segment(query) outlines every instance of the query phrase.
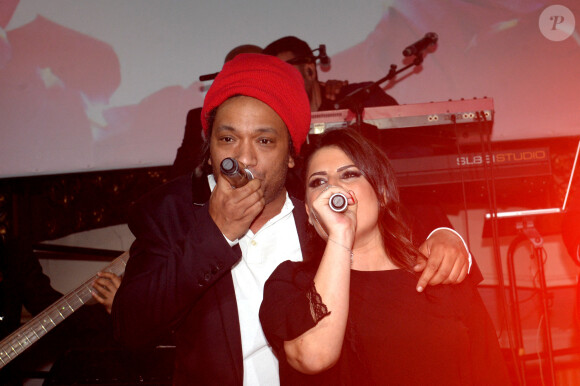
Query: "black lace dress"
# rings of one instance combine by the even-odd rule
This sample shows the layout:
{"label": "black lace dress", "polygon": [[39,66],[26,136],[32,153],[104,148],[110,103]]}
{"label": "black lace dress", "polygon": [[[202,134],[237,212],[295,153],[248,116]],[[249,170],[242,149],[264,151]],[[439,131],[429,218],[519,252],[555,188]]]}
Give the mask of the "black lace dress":
{"label": "black lace dress", "polygon": [[260,316],[265,334],[280,359],[281,385],[511,385],[499,347],[494,327],[477,290],[469,280],[457,285],[442,285],[428,288],[422,293],[416,293],[417,276],[404,270],[374,271],[352,271],[349,316],[344,344],[339,362],[329,370],[314,376],[303,374],[293,369],[286,361],[282,341],[294,339],[312,327],[328,314],[326,308],[315,291],[312,280],[316,271],[315,265],[286,262],[278,267],[266,284]]}

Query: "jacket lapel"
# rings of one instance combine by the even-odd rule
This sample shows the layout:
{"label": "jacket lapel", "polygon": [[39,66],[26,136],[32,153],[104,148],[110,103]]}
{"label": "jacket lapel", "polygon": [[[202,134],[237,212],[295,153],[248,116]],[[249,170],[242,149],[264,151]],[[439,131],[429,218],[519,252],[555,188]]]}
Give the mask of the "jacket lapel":
{"label": "jacket lapel", "polygon": [[[236,376],[236,384],[243,385],[243,358],[239,317],[238,313],[234,287],[231,271],[221,279],[219,285],[216,285],[216,300],[218,304],[222,324],[224,328],[224,332],[229,350],[229,352]],[[240,253],[239,246],[235,246]]]}

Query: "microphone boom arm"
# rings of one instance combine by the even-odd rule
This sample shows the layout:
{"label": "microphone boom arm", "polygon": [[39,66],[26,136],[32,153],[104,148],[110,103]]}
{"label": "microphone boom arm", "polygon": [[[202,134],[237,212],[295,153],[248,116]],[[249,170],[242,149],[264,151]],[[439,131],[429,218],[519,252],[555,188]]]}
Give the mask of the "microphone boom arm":
{"label": "microphone boom arm", "polygon": [[391,64],[390,69],[386,76],[369,85],[356,90],[348,94],[334,105],[335,109],[342,109],[349,108],[356,116],[356,124],[359,129],[362,125],[362,113],[364,109],[364,102],[369,98],[371,93],[375,88],[380,86],[381,84],[390,80],[400,73],[412,67],[421,65],[423,61],[423,54],[416,55],[416,56],[412,63],[402,68],[397,70],[397,65]]}

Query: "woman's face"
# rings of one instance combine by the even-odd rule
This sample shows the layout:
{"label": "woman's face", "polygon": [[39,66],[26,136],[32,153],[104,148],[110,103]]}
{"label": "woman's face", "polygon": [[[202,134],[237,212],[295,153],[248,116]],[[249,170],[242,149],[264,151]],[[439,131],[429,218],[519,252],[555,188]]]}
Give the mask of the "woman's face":
{"label": "woman's face", "polygon": [[370,184],[355,164],[340,148],[334,146],[330,146],[319,149],[311,156],[306,175],[306,203],[309,208],[312,208],[312,203],[320,194],[325,187],[329,185],[342,188],[346,193],[352,190],[355,194],[356,200],[358,201],[356,238],[359,238],[369,232],[377,230],[377,226],[379,210],[379,204],[375,192]]}

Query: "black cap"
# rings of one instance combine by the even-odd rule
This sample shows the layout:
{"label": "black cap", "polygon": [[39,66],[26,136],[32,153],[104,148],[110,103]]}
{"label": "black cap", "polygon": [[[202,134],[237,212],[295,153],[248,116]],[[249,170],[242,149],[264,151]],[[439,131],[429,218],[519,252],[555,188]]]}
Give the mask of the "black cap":
{"label": "black cap", "polygon": [[263,53],[269,55],[276,56],[281,53],[290,51],[294,54],[295,58],[287,62],[293,64],[297,64],[301,63],[314,62],[315,58],[308,44],[304,41],[294,36],[286,36],[271,43],[264,49]]}

